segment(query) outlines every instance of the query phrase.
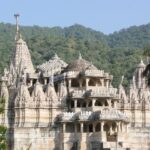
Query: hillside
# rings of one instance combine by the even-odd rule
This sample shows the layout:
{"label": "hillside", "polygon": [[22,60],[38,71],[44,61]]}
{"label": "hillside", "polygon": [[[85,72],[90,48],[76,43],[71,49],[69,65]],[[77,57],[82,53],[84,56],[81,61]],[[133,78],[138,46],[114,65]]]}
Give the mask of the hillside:
{"label": "hillside", "polygon": [[[127,29],[123,29],[118,32],[114,32],[113,34],[107,35],[89,28],[76,24],[75,25],[65,28],[56,27],[52,28],[35,26],[31,27],[21,27],[21,32],[29,47],[31,51],[32,59],[35,65],[41,64],[43,62],[51,58],[54,53],[56,53],[63,59],[68,62],[77,58],[78,53],[81,52],[84,58],[88,60],[93,62],[99,69],[104,69],[114,75],[114,80],[113,84],[117,87],[123,74],[126,77],[124,83],[126,86],[129,85],[129,79],[131,79],[132,74],[136,64],[140,61],[143,52],[142,51],[143,47],[150,44],[150,24],[139,26],[134,26]],[[0,72],[2,72],[3,68],[7,66],[10,60],[11,52],[14,46],[15,26],[10,24],[0,23]]]}

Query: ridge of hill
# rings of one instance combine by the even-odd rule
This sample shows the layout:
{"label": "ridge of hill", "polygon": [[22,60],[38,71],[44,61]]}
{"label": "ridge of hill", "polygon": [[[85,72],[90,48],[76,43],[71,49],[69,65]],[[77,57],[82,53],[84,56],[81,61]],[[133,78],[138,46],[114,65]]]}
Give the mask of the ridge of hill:
{"label": "ridge of hill", "polygon": [[[103,69],[111,73],[114,77],[113,85],[118,86],[122,75],[125,75],[124,85],[128,86],[134,70],[136,66],[140,61],[141,58],[146,59],[142,55],[143,51],[143,47],[150,44],[150,24],[138,26],[133,26],[108,35],[103,34],[102,32],[96,31],[90,28],[88,28],[78,24],[76,24],[69,27],[62,28],[60,27],[52,27],[54,28],[34,26],[33,27],[25,26],[21,26],[21,32],[29,47],[34,65],[40,64],[49,59],[56,53],[64,60],[68,63],[76,59],[79,52],[84,56],[82,57],[90,61],[100,69]],[[11,24],[0,23],[0,72],[1,74],[5,66],[6,68],[10,62],[11,52],[15,45],[14,39],[15,35],[15,26]]]}

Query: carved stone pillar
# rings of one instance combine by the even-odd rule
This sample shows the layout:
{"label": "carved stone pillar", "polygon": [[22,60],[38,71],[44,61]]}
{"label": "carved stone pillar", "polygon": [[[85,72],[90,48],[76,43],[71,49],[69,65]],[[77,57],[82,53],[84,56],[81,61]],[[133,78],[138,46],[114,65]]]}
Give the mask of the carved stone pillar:
{"label": "carved stone pillar", "polygon": [[96,124],[94,123],[93,123],[93,134],[95,131]]}
{"label": "carved stone pillar", "polygon": [[33,79],[30,79],[30,86],[34,85],[33,84]]}
{"label": "carved stone pillar", "polygon": [[74,108],[77,108],[77,100],[75,98],[74,103]]}
{"label": "carved stone pillar", "polygon": [[101,132],[104,132],[104,122],[102,120],[101,125]]}
{"label": "carved stone pillar", "polygon": [[106,82],[106,86],[108,89],[109,85],[109,80],[104,81]]}
{"label": "carved stone pillar", "polygon": [[96,106],[95,105],[95,103],[96,99],[92,99],[92,107]]}
{"label": "carved stone pillar", "polygon": [[79,80],[79,85],[81,89],[83,81],[83,80]]}
{"label": "carved stone pillar", "polygon": [[111,100],[109,99],[105,100],[108,102],[108,106],[111,107]]}
{"label": "carved stone pillar", "polygon": [[29,81],[29,86],[33,86],[31,84],[31,78]]}
{"label": "carved stone pillar", "polygon": [[88,87],[89,79],[87,77],[86,80],[86,90]]}
{"label": "carved stone pillar", "polygon": [[86,108],[88,108],[88,102],[86,102]]}
{"label": "carved stone pillar", "polygon": [[112,124],[110,127],[110,133],[112,133]]}
{"label": "carved stone pillar", "polygon": [[70,80],[69,78],[68,83],[69,89],[71,86],[71,78]]}
{"label": "carved stone pillar", "polygon": [[127,132],[128,132],[128,129],[127,124],[124,124],[124,131]]}
{"label": "carved stone pillar", "polygon": [[66,123],[63,123],[63,133],[67,132],[66,131]]}
{"label": "carved stone pillar", "polygon": [[75,133],[77,133],[77,124],[75,123],[74,125]]}
{"label": "carved stone pillar", "polygon": [[120,122],[117,123],[118,128],[118,132],[122,131],[121,130],[120,126]]}
{"label": "carved stone pillar", "polygon": [[104,79],[100,79],[102,87],[104,87]]}
{"label": "carved stone pillar", "polygon": [[80,125],[80,132],[83,133],[83,122],[81,122]]}
{"label": "carved stone pillar", "polygon": [[47,79],[45,77],[44,81],[44,85],[48,84],[47,83]]}

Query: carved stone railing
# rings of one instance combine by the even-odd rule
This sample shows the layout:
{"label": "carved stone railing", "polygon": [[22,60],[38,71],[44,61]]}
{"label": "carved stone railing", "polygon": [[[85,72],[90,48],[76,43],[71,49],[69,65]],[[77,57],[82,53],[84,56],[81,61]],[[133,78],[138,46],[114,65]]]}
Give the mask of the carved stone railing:
{"label": "carved stone railing", "polygon": [[77,90],[75,91],[74,91],[71,93],[71,97],[74,98],[80,98],[84,97],[84,96],[86,92],[85,90]]}
{"label": "carved stone railing", "polygon": [[87,70],[80,73],[80,74],[84,76],[88,76],[97,77],[103,77],[111,79],[114,77],[111,75],[108,74],[110,73],[105,73],[104,70]]}
{"label": "carved stone railing", "polygon": [[91,111],[84,111],[79,113],[71,112],[65,112],[59,116],[62,122],[63,121],[72,121],[81,120],[83,121],[86,120],[84,121],[89,120],[92,119],[89,117],[93,114],[92,113]]}
{"label": "carved stone railing", "polygon": [[73,112],[65,112],[60,116],[62,121],[70,121],[75,119],[74,115],[75,117],[75,113]]}
{"label": "carved stone railing", "polygon": [[89,120],[92,114],[92,112],[90,111],[84,111],[80,113],[78,117],[80,121],[81,120]]}
{"label": "carved stone railing", "polygon": [[72,121],[86,121],[101,120],[111,120],[118,121],[116,120],[122,121],[129,122],[129,120],[126,115],[127,114],[125,114],[118,110],[114,109],[110,109],[106,108],[108,109],[104,109],[101,111],[97,112],[87,111],[83,111],[79,113],[71,112],[64,112],[63,114],[59,115],[59,120],[62,121],[67,121],[65,122]]}
{"label": "carved stone railing", "polygon": [[100,118],[102,120],[121,120],[126,122],[130,121],[129,120],[126,115],[126,114],[116,109],[110,109],[106,108],[105,110],[105,108],[101,111]]}
{"label": "carved stone railing", "polygon": [[104,77],[104,70],[88,70],[81,72],[81,75],[85,76],[89,76],[100,77]]}
{"label": "carved stone railing", "polygon": [[79,72],[75,71],[68,71],[70,72],[66,72],[66,78],[74,78],[78,76],[79,74]]}
{"label": "carved stone railing", "polygon": [[115,88],[107,88],[103,87],[105,88],[97,88],[89,90],[85,91],[87,90],[79,90],[73,91],[71,95],[73,97],[71,98],[75,98],[90,97],[112,97],[119,98],[118,94],[117,93],[117,89]]}
{"label": "carved stone railing", "polygon": [[115,88],[98,88],[94,90],[89,90],[89,92],[87,92],[87,96],[92,97],[119,97],[117,93],[117,89]]}

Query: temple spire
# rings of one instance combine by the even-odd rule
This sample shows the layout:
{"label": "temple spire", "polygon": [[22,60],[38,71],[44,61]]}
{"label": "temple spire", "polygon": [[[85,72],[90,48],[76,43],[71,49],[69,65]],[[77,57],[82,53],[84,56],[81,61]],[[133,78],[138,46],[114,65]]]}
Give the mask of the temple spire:
{"label": "temple spire", "polygon": [[13,65],[15,69],[16,71],[17,69],[17,74],[20,74],[18,75],[23,74],[21,73],[25,70],[23,69],[26,69],[27,73],[32,73],[34,72],[34,68],[32,63],[31,58],[30,52],[26,43],[22,38],[21,33],[20,35],[19,22],[19,16],[21,15],[17,14],[14,14],[14,16],[16,20],[16,34],[15,38],[16,44],[15,48],[12,63],[13,61]]}

